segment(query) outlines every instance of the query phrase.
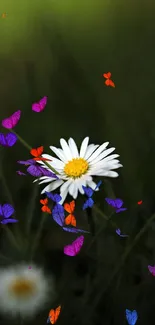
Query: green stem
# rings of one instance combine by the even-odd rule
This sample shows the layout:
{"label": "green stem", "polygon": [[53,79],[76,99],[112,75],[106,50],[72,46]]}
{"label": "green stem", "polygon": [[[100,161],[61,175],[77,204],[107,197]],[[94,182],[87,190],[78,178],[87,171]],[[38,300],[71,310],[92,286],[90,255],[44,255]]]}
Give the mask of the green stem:
{"label": "green stem", "polygon": [[100,210],[95,204],[92,209],[97,212],[100,216],[103,216],[101,217],[105,219],[103,220],[109,221],[114,228],[117,229],[119,228],[117,224],[113,221],[112,222],[111,217],[112,216],[108,217],[101,211],[103,210]]}
{"label": "green stem", "polygon": [[41,219],[36,235],[34,239],[34,241],[32,247],[30,259],[30,261],[32,261],[36,250],[38,246],[42,231],[44,223],[46,218],[45,213],[42,213],[41,218]]}
{"label": "green stem", "polygon": [[155,218],[155,214],[153,214],[148,220],[135,237],[133,241],[126,249],[120,260],[120,261],[117,265],[117,266],[114,270],[114,271],[111,276],[105,289],[100,283],[100,288],[103,288],[103,290],[100,290],[98,295],[96,295],[96,297],[91,307],[92,310],[94,310],[98,304],[102,297],[109,287],[112,282],[119,271],[121,267],[122,267],[128,256],[134,247],[145,232],[149,226]]}
{"label": "green stem", "polygon": [[[26,149],[30,150],[28,151],[30,152],[32,148],[25,140],[21,137],[12,129],[10,131],[16,135],[21,143],[22,143],[23,146],[27,148]],[[49,165],[47,161],[44,161],[44,164],[51,170],[56,174],[59,175],[58,171],[56,171],[50,164]]]}

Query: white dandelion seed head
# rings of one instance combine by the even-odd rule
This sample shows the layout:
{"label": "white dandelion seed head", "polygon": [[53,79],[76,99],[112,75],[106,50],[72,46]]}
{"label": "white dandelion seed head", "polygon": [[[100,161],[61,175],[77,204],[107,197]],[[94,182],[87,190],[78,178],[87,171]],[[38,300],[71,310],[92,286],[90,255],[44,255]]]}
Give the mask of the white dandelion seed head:
{"label": "white dandelion seed head", "polygon": [[[59,179],[53,179],[50,177],[45,176],[38,179],[39,184],[50,183],[42,190],[41,194],[46,193],[44,191],[51,192],[60,187],[60,194],[62,198],[60,203],[62,204],[69,193],[75,200],[77,197],[79,192],[84,195],[83,185],[91,187],[94,191],[96,184],[93,180],[93,176],[97,176],[110,177],[114,178],[120,176],[115,170],[123,166],[122,165],[117,158],[120,156],[117,154],[111,154],[115,149],[114,147],[107,149],[109,142],[104,142],[101,146],[92,144],[88,145],[89,141],[89,137],[86,137],[82,142],[80,149],[79,151],[74,140],[70,138],[67,143],[65,139],[60,139],[60,144],[62,148],[57,148],[51,145],[50,148],[55,154],[58,158],[52,156],[47,154],[43,154],[42,156],[53,161],[49,161],[49,165],[50,165],[58,171],[59,175],[58,174]],[[39,163],[48,169],[45,165],[43,161],[39,161]]]}
{"label": "white dandelion seed head", "polygon": [[52,301],[55,296],[54,283],[54,279],[49,279],[44,275],[43,270],[35,265],[31,265],[31,269],[29,269],[27,264],[20,264],[15,266],[6,268],[0,269],[0,310],[1,312],[11,316],[20,316],[23,318],[28,318],[32,317],[43,309],[48,301]]}

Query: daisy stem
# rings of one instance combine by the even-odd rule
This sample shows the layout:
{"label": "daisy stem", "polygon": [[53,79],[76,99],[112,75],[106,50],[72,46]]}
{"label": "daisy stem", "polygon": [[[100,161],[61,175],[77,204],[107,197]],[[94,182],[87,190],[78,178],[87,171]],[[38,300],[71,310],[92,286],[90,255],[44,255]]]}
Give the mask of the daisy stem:
{"label": "daisy stem", "polygon": [[100,284],[100,288],[104,288],[103,289],[103,290],[101,289],[98,294],[96,296],[91,308],[93,310],[95,309],[102,298],[104,294],[107,290],[117,274],[120,270],[123,265],[128,257],[130,253],[142,236],[146,231],[147,229],[155,218],[155,214],[153,214],[148,220],[137,234],[131,244],[127,246],[127,247],[124,253],[123,253],[119,263],[118,263],[111,276],[106,287],[102,286],[102,284]]}
{"label": "daisy stem", "polygon": [[94,238],[95,234],[95,224],[92,213],[92,209],[88,207],[87,210],[86,208],[88,222],[90,227],[91,233]]}
{"label": "daisy stem", "polygon": [[41,219],[38,229],[36,233],[32,247],[30,259],[31,263],[32,262],[34,255],[38,246],[42,231],[44,223],[46,219],[45,213],[42,213],[41,218]]}
{"label": "daisy stem", "polygon": [[[16,135],[18,139],[24,147],[27,147],[25,148],[29,150],[29,152],[30,152],[32,148],[24,139],[20,136],[12,129],[10,131]],[[56,171],[50,164],[49,165],[47,161],[44,161],[44,164],[51,170],[56,174],[58,175],[59,174],[58,171]]]}
{"label": "daisy stem", "polygon": [[95,204],[92,209],[95,211],[107,221],[109,221],[111,224],[115,229],[119,228],[117,224],[113,221],[111,219],[111,215],[109,218],[101,211],[103,210],[100,210]]}

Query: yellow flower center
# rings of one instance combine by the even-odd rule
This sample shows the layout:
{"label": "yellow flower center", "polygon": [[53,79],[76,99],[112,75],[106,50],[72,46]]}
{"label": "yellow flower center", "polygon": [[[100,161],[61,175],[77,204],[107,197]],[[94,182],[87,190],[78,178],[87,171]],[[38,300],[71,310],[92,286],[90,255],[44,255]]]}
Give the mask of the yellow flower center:
{"label": "yellow flower center", "polygon": [[81,176],[87,172],[89,166],[88,165],[87,161],[82,158],[75,158],[73,159],[66,164],[64,168],[64,171],[66,175],[73,178],[77,178]]}
{"label": "yellow flower center", "polygon": [[20,278],[16,280],[11,284],[10,289],[10,291],[16,296],[20,298],[31,295],[35,290],[36,289],[35,286],[34,282],[31,281],[27,279],[23,278]]}

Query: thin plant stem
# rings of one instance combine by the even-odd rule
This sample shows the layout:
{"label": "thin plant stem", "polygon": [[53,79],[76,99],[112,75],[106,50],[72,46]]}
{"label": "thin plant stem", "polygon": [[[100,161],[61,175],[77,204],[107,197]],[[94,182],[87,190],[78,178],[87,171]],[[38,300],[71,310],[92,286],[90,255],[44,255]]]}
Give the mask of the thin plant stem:
{"label": "thin plant stem", "polygon": [[31,228],[32,221],[34,213],[36,200],[38,193],[38,188],[39,187],[35,186],[34,189],[30,202],[28,205],[27,217],[26,232],[27,236],[29,236]]}
{"label": "thin plant stem", "polygon": [[[16,135],[23,146],[27,148],[26,149],[30,150],[28,151],[30,152],[32,148],[24,139],[20,136],[12,129],[11,128],[11,132],[15,134]],[[49,165],[47,161],[44,161],[44,164],[51,170],[56,174],[59,174],[58,171],[56,171],[50,164]]]}
{"label": "thin plant stem", "polygon": [[42,231],[44,223],[46,219],[45,213],[42,213],[41,218],[38,229],[34,238],[33,245],[32,243],[32,248],[31,252],[30,261],[32,261],[35,253],[38,246]]}
{"label": "thin plant stem", "polygon": [[101,211],[95,204],[92,209],[96,212],[103,218],[105,219],[103,220],[109,221],[114,228],[117,229],[119,228],[117,224],[113,221],[111,219],[112,214],[110,217],[107,217],[103,211],[102,213],[102,209]]}
{"label": "thin plant stem", "polygon": [[153,214],[148,220],[135,237],[131,244],[129,245],[128,246],[122,256],[119,263],[117,265],[108,282],[108,283],[104,289],[104,287],[100,282],[100,288],[103,288],[103,290],[101,289],[98,294],[95,298],[93,303],[92,304],[92,310],[94,310],[96,308],[102,297],[109,287],[117,274],[124,263],[128,257],[130,253],[137,243],[142,236],[146,231],[149,226],[155,218],[155,214]]}
{"label": "thin plant stem", "polygon": [[12,232],[8,227],[7,225],[3,226],[2,226],[4,230],[5,230],[10,241],[19,251],[19,247]]}

